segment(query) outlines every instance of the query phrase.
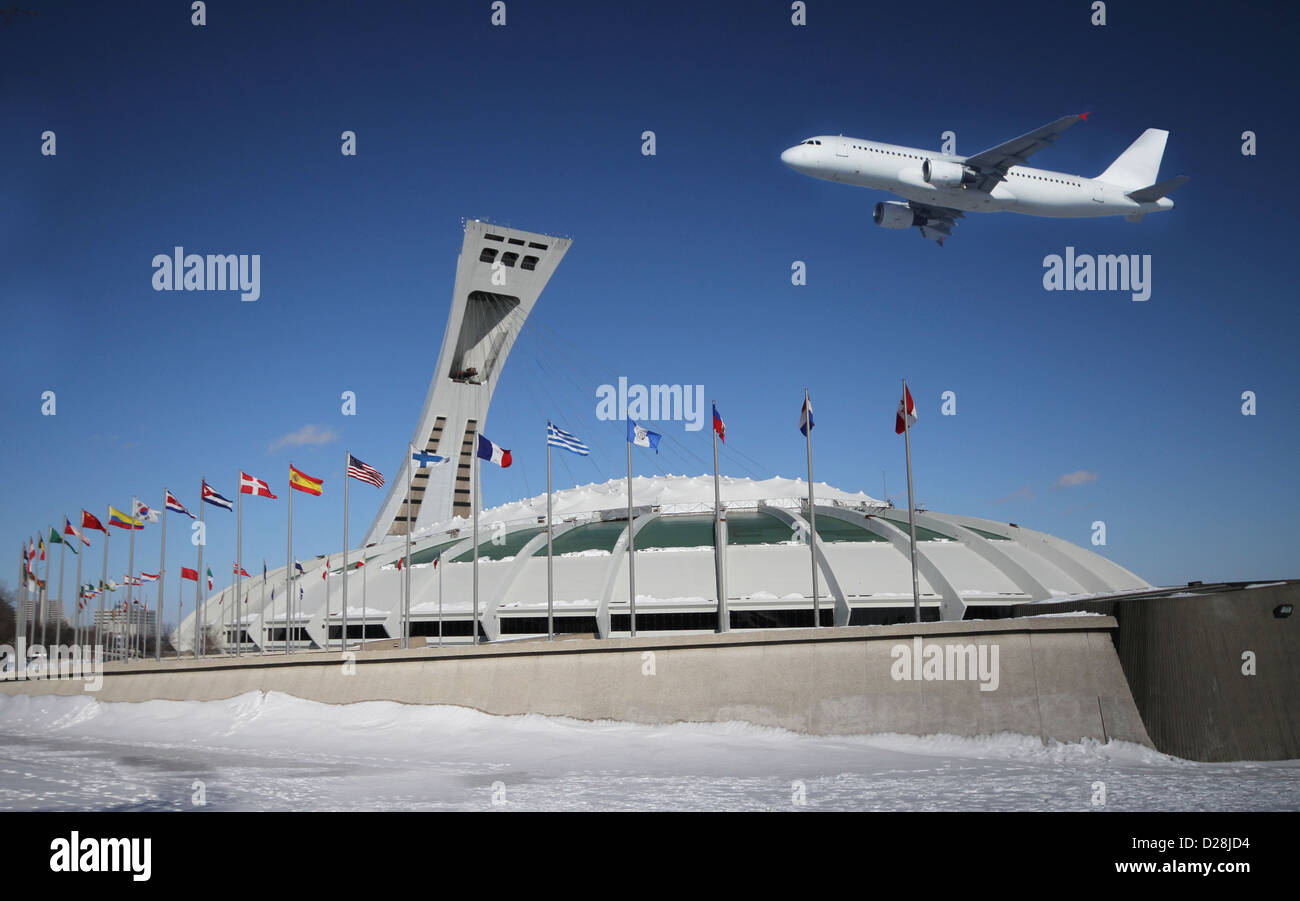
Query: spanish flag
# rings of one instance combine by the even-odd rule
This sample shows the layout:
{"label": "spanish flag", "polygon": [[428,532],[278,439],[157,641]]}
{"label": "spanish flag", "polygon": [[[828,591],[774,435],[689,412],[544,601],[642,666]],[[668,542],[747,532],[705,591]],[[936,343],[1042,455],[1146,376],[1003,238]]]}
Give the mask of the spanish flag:
{"label": "spanish flag", "polygon": [[138,520],[120,511],[113,507],[109,506],[109,525],[124,529],[143,529],[143,524]]}
{"label": "spanish flag", "polygon": [[311,477],[298,470],[291,464],[289,482],[291,488],[317,496],[322,494],[323,480]]}

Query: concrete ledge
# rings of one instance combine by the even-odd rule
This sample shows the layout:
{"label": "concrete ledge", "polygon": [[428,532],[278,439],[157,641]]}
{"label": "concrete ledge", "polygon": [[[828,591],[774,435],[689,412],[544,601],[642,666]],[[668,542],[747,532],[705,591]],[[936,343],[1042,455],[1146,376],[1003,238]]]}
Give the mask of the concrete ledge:
{"label": "concrete ledge", "polygon": [[[330,704],[378,700],[464,706],[495,714],[535,714],[644,723],[743,721],[815,734],[940,733],[971,736],[1008,731],[1061,741],[1118,738],[1150,745],[1126,685],[1109,634],[1117,625],[1111,616],[1081,616],[627,638],[505,642],[479,646],[357,651],[343,656],[339,651],[108,665],[99,698],[106,701],[217,700],[253,691],[277,691]],[[900,656],[914,652],[918,638],[922,646],[984,646],[987,661],[997,660],[996,687],[983,691],[975,673],[961,679],[896,678],[920,669],[901,669]],[[0,682],[0,691],[34,694],[79,694],[85,690],[80,681]]]}

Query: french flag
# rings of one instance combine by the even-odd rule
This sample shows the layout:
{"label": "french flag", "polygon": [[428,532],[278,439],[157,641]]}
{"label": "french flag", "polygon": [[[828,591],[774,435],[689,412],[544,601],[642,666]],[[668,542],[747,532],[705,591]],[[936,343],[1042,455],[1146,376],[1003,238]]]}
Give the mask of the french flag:
{"label": "french flag", "polygon": [[491,462],[504,468],[508,468],[512,462],[511,451],[502,448],[480,434],[478,437],[477,456],[481,459]]}

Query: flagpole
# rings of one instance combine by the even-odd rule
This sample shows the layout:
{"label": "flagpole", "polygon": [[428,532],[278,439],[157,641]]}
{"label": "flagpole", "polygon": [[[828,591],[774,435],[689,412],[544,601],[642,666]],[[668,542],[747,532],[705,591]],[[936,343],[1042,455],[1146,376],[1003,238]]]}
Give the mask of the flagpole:
{"label": "flagpole", "polygon": [[239,493],[237,499],[238,506],[237,521],[237,550],[234,600],[231,613],[234,636],[235,655],[240,657],[242,644],[240,615],[242,580],[243,569],[242,564],[242,519],[243,473],[241,469],[239,477]]}
{"label": "flagpole", "polygon": [[362,554],[361,565],[363,573],[363,612],[361,628],[361,637],[360,648],[364,651],[367,635],[367,621],[368,617],[367,600],[367,591],[368,575],[365,554],[365,546],[362,547]]}
{"label": "flagpole", "polygon": [[718,600],[718,620],[717,629],[719,633],[729,631],[729,614],[727,606],[727,596],[724,559],[725,547],[722,525],[724,515],[720,497],[716,400],[713,400],[713,409],[715,422],[711,430],[713,455],[715,500],[714,517],[715,561],[715,577]]}
{"label": "flagpole", "polygon": [[473,476],[472,510],[473,518],[473,575],[472,590],[473,602],[472,643],[476,646],[479,642],[479,509],[481,502],[480,480],[481,468],[479,464],[478,448],[479,434],[476,420],[474,438],[472,446],[473,450],[472,468]]}
{"label": "flagpole", "polygon": [[290,612],[292,605],[292,587],[295,571],[294,560],[292,552],[293,493],[291,489],[288,496],[287,558],[285,605],[285,637],[284,642],[286,655],[290,653]]}
{"label": "flagpole", "polygon": [[179,660],[180,654],[179,648],[180,638],[180,628],[182,620],[183,592],[183,566],[182,569],[182,574],[178,580],[178,615],[176,639],[174,650],[174,657]]}
{"label": "flagpole", "polygon": [[547,609],[548,631],[548,640],[554,640],[553,591],[552,491],[551,464],[551,445],[549,439],[550,422],[548,420],[548,439],[546,447],[547,497],[547,515],[546,525],[547,535],[547,589],[548,605]]}
{"label": "flagpole", "polygon": [[633,523],[633,506],[631,456],[631,450],[632,442],[628,440],[626,449],[627,461],[627,509],[629,558],[628,556],[629,570],[630,633],[631,637],[636,637],[636,604],[635,581],[635,541]]}
{"label": "flagpole", "polygon": [[[104,547],[99,612],[99,619],[96,625],[96,637],[104,647],[105,656],[107,653],[107,642],[102,633],[105,616],[105,603],[107,591],[107,563],[109,540],[110,535],[107,531],[108,526],[104,526]],[[107,518],[111,521],[111,517]]]}
{"label": "flagpole", "polygon": [[134,652],[135,636],[129,634],[129,627],[132,616],[135,612],[134,593],[134,571],[133,556],[136,526],[135,528],[136,519],[135,510],[138,501],[133,497],[132,512],[129,529],[130,533],[128,565],[127,594],[127,615],[124,627],[128,629],[128,646],[130,652]]}
{"label": "flagpole", "polygon": [[438,642],[440,648],[443,643],[443,572],[444,568],[441,564],[441,550],[436,559],[439,576],[438,591]]}
{"label": "flagpole", "polygon": [[[809,518],[810,532],[809,539],[813,595],[814,627],[820,627],[820,608],[816,551],[817,535],[815,521],[815,503],[811,449],[811,440],[812,424],[810,415],[806,435],[806,445],[808,476],[809,504]],[[805,410],[809,407],[810,399],[807,387],[805,393]]]}
{"label": "flagpole", "polygon": [[161,662],[161,620],[165,607],[165,553],[166,541],[167,501],[168,491],[165,487],[161,526],[160,555],[160,561],[158,577],[158,589],[157,620],[155,632],[155,662]]}
{"label": "flagpole", "polygon": [[[74,623],[74,644],[79,645],[81,640],[80,630],[81,598],[81,593],[83,589],[81,582],[82,573],[81,562],[81,555],[85,547],[84,543],[77,553],[77,574],[76,578],[77,606]],[[79,539],[77,535],[72,536]],[[66,520],[69,524],[71,520]]]}
{"label": "flagpole", "polygon": [[349,556],[348,552],[349,480],[346,474],[348,464],[350,460],[350,453],[345,453],[344,483],[343,552],[342,624],[341,641],[341,651],[346,651],[348,636],[348,566]]}
{"label": "flagpole", "polygon": [[59,617],[56,623],[56,646],[60,645],[61,641],[61,628],[65,615],[65,608],[66,602],[64,592],[64,564],[66,548],[66,540],[60,535],[61,542],[60,555],[60,574],[58,598],[59,600]]}
{"label": "flagpole", "polygon": [[[195,623],[195,638],[193,654],[196,659],[200,658],[202,630],[202,606],[203,594],[202,581],[204,577],[203,570],[203,548],[206,541],[206,533],[204,525],[206,500],[201,487],[200,500],[199,504],[200,512],[199,520],[200,524],[200,541],[198,545],[198,557],[196,573],[196,600]],[[202,482],[202,487],[206,487],[205,478]]]}
{"label": "flagpole", "polygon": [[904,425],[905,445],[907,468],[909,513],[910,549],[914,605],[914,616],[917,623],[921,622],[921,614],[919,600],[919,587],[916,557],[916,539],[915,516],[910,449],[910,430],[907,382],[903,379],[902,417]]}
{"label": "flagpole", "polygon": [[[43,590],[43,599],[41,605],[41,644],[45,647],[47,638],[46,627],[48,618],[49,586],[50,569],[52,562],[52,550],[48,545],[48,541],[44,541],[46,548],[46,571],[45,586]],[[53,526],[49,525],[49,532],[53,533]],[[47,650],[47,661],[49,656]]]}
{"label": "flagpole", "polygon": [[267,574],[265,558],[264,559],[264,569],[263,582],[261,588],[261,597],[259,617],[260,631],[261,640],[259,643],[259,651],[260,655],[265,655],[267,637],[266,622],[266,590]]}
{"label": "flagpole", "polygon": [[406,482],[407,480],[406,507],[405,553],[403,583],[404,589],[402,595],[401,610],[402,648],[409,648],[410,628],[410,571],[411,561],[410,557],[411,539],[411,487],[413,479],[413,451],[412,446],[408,444]]}

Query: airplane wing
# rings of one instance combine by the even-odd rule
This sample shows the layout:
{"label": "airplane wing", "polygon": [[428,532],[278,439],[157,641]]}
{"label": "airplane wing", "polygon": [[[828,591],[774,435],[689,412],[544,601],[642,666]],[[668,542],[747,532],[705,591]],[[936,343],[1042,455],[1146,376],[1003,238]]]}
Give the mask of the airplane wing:
{"label": "airplane wing", "polygon": [[919,226],[922,236],[943,245],[945,239],[951,236],[952,230],[956,225],[956,220],[964,217],[964,212],[955,209],[930,205],[908,200],[908,206],[914,211],[915,224]]}
{"label": "airplane wing", "polygon": [[1034,153],[1052,144],[1061,133],[1078,122],[1087,120],[1088,113],[1068,116],[1021,136],[969,157],[965,162],[966,166],[977,170],[982,176],[976,186],[979,190],[990,191],[999,182],[1005,179],[1007,171],[1014,166],[1022,164]]}

